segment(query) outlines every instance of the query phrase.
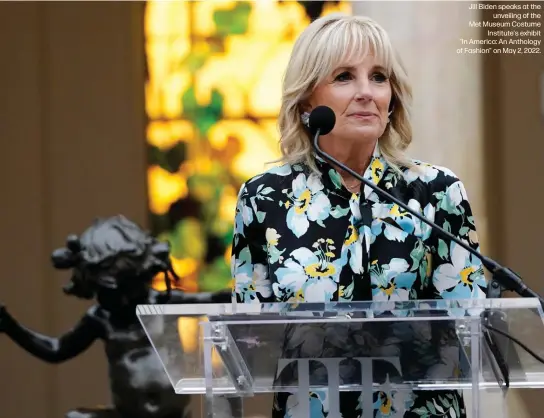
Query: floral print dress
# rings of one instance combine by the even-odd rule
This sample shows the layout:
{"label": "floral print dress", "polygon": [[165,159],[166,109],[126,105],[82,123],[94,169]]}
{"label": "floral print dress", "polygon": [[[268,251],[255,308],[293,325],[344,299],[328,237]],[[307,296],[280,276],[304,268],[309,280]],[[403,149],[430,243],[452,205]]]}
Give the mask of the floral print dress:
{"label": "floral print dress", "polygon": [[[359,194],[352,194],[343,186],[339,172],[319,157],[315,157],[320,174],[312,173],[306,165],[298,164],[275,167],[249,180],[242,186],[238,196],[232,254],[233,296],[238,303],[299,301],[305,302],[352,301],[402,301],[444,298],[458,299],[485,298],[486,283],[481,262],[462,248],[439,237],[425,224],[396,205],[383,199],[366,185]],[[474,220],[464,186],[460,180],[448,169],[414,161],[419,169],[404,169],[402,175],[388,166],[377,145],[364,177],[404,202],[427,218],[468,243],[474,250],[479,248]],[[381,392],[375,392],[373,417],[437,417],[460,418],[466,416],[462,396],[456,391],[416,391],[396,403],[392,397]],[[341,392],[340,406],[342,418],[363,417],[361,393]],[[276,396],[273,417],[297,418],[297,396],[279,392]],[[328,417],[327,395],[323,393],[312,393],[310,400],[311,418]]]}

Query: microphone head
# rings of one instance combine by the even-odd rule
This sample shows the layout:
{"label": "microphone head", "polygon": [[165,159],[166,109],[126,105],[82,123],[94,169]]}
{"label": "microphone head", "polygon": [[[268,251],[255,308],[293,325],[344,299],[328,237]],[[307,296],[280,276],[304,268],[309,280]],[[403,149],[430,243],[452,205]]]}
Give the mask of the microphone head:
{"label": "microphone head", "polygon": [[311,132],[315,134],[319,128],[320,135],[326,135],[331,132],[334,127],[336,119],[334,111],[330,108],[326,106],[318,106],[310,112],[309,121],[309,125]]}

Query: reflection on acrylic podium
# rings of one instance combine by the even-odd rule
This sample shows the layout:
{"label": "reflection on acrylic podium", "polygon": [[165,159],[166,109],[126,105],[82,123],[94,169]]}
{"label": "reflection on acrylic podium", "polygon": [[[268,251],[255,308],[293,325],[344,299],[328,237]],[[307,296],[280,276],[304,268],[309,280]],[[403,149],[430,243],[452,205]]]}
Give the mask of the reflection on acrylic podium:
{"label": "reflection on acrylic podium", "polygon": [[[494,393],[494,410],[510,388],[544,388],[544,366],[510,338],[527,344],[538,356],[544,353],[544,333],[543,312],[539,300],[530,298],[413,301],[407,302],[359,302],[177,305],[140,305],[137,310],[138,316],[168,376],[174,391],[179,394],[202,394],[205,400],[203,416],[243,418],[247,400],[263,394],[286,392],[298,396],[297,417],[310,416],[310,393],[326,393],[329,417],[340,417],[340,399],[343,392],[359,392],[364,418],[374,418],[373,393],[378,391],[389,398],[395,416],[402,417],[404,397],[415,391],[460,390],[467,394],[465,402],[468,415],[472,418],[487,417],[483,394]],[[183,343],[179,333],[179,320],[195,321],[198,325],[198,334],[193,344]],[[441,407],[446,417],[455,416],[457,405],[447,400]],[[270,417],[271,409],[262,413]]]}

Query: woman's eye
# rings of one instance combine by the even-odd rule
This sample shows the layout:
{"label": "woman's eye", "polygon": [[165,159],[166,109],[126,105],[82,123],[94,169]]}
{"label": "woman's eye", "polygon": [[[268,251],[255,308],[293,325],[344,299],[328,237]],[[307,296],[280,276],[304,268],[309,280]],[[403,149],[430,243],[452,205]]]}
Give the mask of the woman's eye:
{"label": "woman's eye", "polygon": [[380,72],[376,72],[378,73],[374,73],[372,77],[374,81],[379,82],[383,82],[387,81],[387,76],[384,74]]}
{"label": "woman's eye", "polygon": [[339,82],[346,81],[347,81],[351,79],[352,77],[350,73],[348,72],[345,72],[341,73],[335,77],[335,81],[341,81]]}

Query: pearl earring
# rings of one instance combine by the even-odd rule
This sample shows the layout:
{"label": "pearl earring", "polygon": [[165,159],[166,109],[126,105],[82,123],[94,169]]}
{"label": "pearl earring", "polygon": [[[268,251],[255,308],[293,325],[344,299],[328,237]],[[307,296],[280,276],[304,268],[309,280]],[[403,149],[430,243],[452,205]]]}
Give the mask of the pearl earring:
{"label": "pearl earring", "polygon": [[309,127],[309,118],[310,114],[309,112],[305,112],[301,114],[301,120],[304,125],[308,127]]}

